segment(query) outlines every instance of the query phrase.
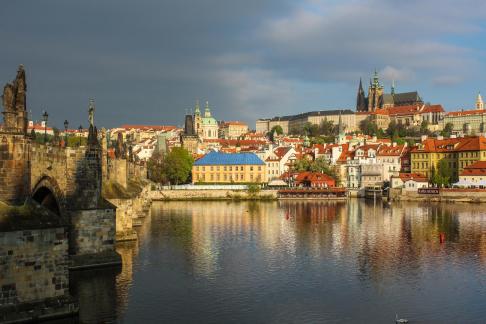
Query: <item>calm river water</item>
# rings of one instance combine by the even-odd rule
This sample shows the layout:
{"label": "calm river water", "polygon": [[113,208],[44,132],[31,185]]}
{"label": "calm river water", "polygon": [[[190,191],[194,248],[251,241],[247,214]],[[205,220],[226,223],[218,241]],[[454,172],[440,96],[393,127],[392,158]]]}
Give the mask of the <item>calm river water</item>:
{"label": "calm river water", "polygon": [[[118,273],[111,269],[75,273],[71,283],[72,293],[80,298],[80,322],[167,323],[382,323],[394,323],[395,314],[409,319],[411,323],[457,323],[486,322],[486,206],[461,204],[426,204],[412,203],[394,204],[390,207],[374,206],[359,200],[337,203],[293,201],[267,202],[180,202],[156,203],[140,229],[138,243],[119,244],[118,249],[123,259],[123,267]],[[439,240],[440,233],[445,233],[445,243]]]}

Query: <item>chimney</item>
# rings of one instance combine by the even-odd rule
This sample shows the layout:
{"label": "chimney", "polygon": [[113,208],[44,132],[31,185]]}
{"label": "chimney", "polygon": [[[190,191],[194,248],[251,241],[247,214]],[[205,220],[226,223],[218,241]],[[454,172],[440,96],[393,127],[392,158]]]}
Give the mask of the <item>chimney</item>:
{"label": "chimney", "polygon": [[396,147],[397,145],[396,141],[395,143],[394,141],[392,144],[392,147]]}
{"label": "chimney", "polygon": [[437,140],[442,140],[445,138],[441,135],[438,135],[437,138]]}
{"label": "chimney", "polygon": [[421,139],[422,142],[426,140],[427,139],[427,135],[423,135],[422,134]]}

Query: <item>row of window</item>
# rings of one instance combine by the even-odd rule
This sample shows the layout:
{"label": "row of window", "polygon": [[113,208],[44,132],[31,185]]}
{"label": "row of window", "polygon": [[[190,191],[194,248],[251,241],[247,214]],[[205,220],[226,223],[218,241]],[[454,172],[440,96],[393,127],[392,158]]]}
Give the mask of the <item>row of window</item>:
{"label": "row of window", "polygon": [[[234,168],[234,171],[243,171],[245,167],[241,166],[222,166],[224,167],[216,166],[208,166],[208,171],[233,171]],[[195,166],[195,170],[198,171],[206,171],[206,166]],[[255,166],[250,166],[250,171],[252,171],[256,170],[256,168],[253,167]],[[258,172],[262,170],[262,166],[258,166],[257,168]]]}
{"label": "row of window", "polygon": [[[197,177],[198,182],[199,181],[207,181],[208,179],[211,181],[239,181],[237,180],[243,181],[244,179],[244,174],[235,174],[229,175],[225,174],[221,176],[220,174],[212,174],[211,173],[209,177],[204,176],[206,175],[199,174]],[[261,177],[260,176],[256,176],[256,177],[252,174],[250,174],[250,181],[256,180],[260,181]]]}

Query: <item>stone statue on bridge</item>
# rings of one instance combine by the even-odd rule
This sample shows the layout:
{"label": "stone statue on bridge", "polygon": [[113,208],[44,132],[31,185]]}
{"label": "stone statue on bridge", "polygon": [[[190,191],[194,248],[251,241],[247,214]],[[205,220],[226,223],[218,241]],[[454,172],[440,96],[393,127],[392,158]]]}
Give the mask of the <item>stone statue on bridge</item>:
{"label": "stone statue on bridge", "polygon": [[4,130],[9,132],[26,134],[28,119],[27,121],[26,100],[26,90],[25,73],[23,65],[20,65],[15,80],[11,83],[7,83],[4,87],[2,98],[2,102],[4,109],[3,116],[4,114]]}

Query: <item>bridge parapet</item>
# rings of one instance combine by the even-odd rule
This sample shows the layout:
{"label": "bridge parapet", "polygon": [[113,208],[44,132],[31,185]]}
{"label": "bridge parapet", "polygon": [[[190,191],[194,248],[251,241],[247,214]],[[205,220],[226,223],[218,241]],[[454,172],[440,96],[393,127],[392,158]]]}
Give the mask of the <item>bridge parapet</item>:
{"label": "bridge parapet", "polygon": [[31,152],[31,191],[34,196],[36,192],[47,180],[58,190],[61,207],[68,210],[81,209],[94,209],[99,207],[101,192],[101,148],[94,146],[85,146],[73,148],[64,148],[56,146],[37,144],[33,144]]}

